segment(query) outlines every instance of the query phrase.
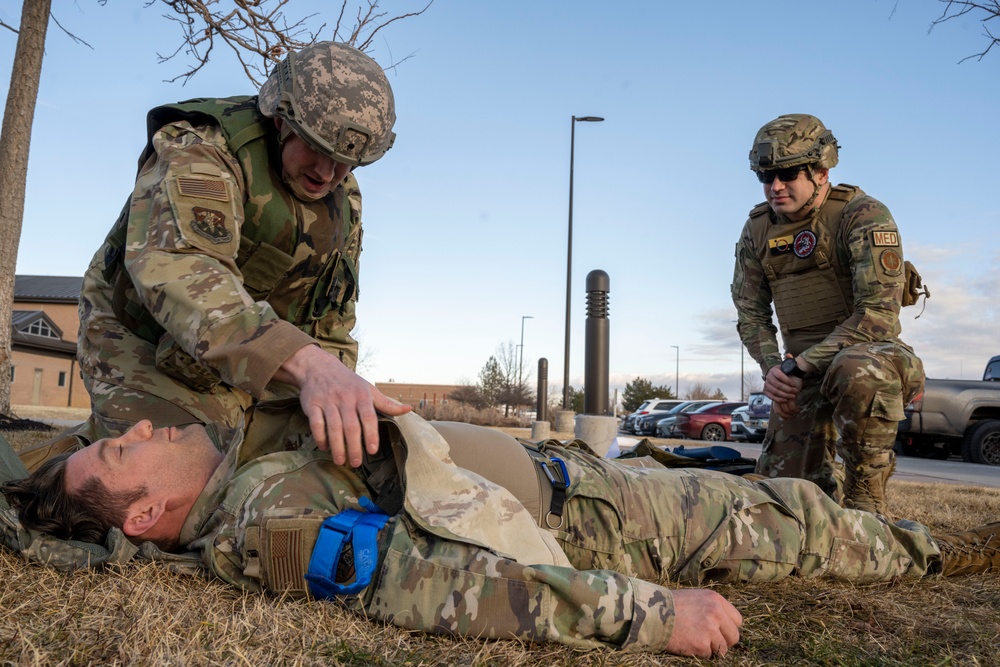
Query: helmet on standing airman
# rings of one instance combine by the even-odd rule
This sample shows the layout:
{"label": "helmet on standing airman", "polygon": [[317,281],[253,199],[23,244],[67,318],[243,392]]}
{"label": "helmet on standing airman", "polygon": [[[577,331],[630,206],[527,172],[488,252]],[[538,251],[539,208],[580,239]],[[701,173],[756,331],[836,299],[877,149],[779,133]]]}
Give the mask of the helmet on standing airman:
{"label": "helmet on standing airman", "polygon": [[785,114],[767,123],[758,131],[749,155],[750,167],[753,171],[771,170],[806,165],[829,169],[838,164],[838,145],[834,136],[817,117],[806,114]]}

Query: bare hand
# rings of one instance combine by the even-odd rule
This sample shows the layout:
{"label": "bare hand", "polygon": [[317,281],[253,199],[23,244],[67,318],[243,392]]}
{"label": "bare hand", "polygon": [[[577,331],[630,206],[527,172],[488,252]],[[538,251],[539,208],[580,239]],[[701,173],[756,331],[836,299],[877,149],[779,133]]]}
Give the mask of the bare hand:
{"label": "bare hand", "polygon": [[308,345],[295,352],[281,367],[273,379],[298,386],[300,393],[300,404],[309,421],[311,431],[318,449],[330,451],[335,463],[341,465],[349,461],[351,466],[356,467],[362,463],[363,445],[371,455],[378,451],[379,442],[376,410],[393,417],[409,412],[411,408],[387,397],[344,365],[334,356],[315,345]]}
{"label": "bare hand", "polygon": [[[803,379],[789,376],[782,372],[779,366],[774,366],[767,373],[764,384],[764,394],[772,399],[772,406],[775,412],[781,417],[786,419],[798,414],[797,397],[803,386]],[[791,359],[791,354],[786,356]]]}
{"label": "bare hand", "polygon": [[789,419],[798,414],[799,409],[796,401],[793,400],[789,401],[776,401],[772,402],[772,407],[775,413],[784,419]]}
{"label": "bare hand", "polygon": [[707,589],[674,589],[673,593],[675,613],[675,626],[670,640],[666,647],[667,651],[674,654],[707,658],[725,656],[728,649],[739,641],[739,630],[743,622],[742,616],[736,608],[718,593]]}

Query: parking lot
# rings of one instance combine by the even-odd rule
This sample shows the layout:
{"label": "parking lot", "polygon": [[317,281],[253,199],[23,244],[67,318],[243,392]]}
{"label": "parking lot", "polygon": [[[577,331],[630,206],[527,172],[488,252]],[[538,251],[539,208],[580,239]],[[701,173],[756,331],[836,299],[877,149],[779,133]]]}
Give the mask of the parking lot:
{"label": "parking lot", "polygon": [[[898,456],[894,479],[919,482],[959,484],[1000,488],[1000,476],[995,466],[968,463],[957,459],[945,461],[904,456]],[[672,450],[679,445],[700,446],[707,444],[723,444],[740,452],[742,456],[757,459],[761,452],[761,445],[742,442],[709,443],[693,440],[650,438],[651,443]],[[639,439],[623,434],[619,434],[619,443],[621,448],[631,447]]]}

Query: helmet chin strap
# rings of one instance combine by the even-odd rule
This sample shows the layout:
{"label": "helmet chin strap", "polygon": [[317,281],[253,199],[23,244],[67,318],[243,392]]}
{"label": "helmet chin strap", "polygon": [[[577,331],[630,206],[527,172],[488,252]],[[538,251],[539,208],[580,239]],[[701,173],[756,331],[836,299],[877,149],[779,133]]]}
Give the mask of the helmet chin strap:
{"label": "helmet chin strap", "polygon": [[[289,177],[282,165],[282,180],[295,197],[307,203],[317,201],[317,197],[306,192],[296,180]],[[290,123],[283,121],[279,124],[280,129],[278,133],[279,151],[283,148],[286,141],[294,132]]]}
{"label": "helmet chin strap", "polygon": [[282,169],[282,180],[295,197],[305,202],[309,203],[317,201],[319,198],[306,192],[296,180],[289,178],[286,172]]}
{"label": "helmet chin strap", "polygon": [[798,216],[800,214],[808,211],[819,195],[821,187],[815,179],[815,173],[812,168],[811,163],[805,166],[809,181],[814,185],[814,191],[811,197],[799,209],[795,211],[794,215]]}

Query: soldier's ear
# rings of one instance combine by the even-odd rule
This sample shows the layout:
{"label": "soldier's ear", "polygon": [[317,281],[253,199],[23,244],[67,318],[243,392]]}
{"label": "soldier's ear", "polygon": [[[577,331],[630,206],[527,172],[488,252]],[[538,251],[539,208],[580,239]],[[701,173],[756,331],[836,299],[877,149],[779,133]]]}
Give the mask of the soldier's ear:
{"label": "soldier's ear", "polygon": [[130,505],[122,531],[129,537],[137,537],[143,535],[157,524],[165,511],[165,502],[158,500],[153,500],[148,496]]}

